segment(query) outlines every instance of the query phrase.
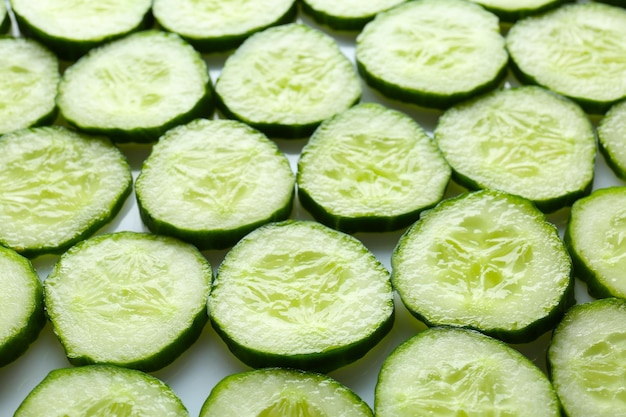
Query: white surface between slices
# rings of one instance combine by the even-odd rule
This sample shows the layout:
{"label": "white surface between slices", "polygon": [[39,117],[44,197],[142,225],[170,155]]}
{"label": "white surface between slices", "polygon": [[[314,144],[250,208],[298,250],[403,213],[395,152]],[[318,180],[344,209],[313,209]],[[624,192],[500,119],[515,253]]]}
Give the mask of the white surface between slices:
{"label": "white surface between slices", "polygon": [[[250,369],[233,356],[208,324],[197,342],[171,365],[153,374],[170,385],[188,409],[191,416],[197,416],[202,405],[214,385],[225,376]],[[60,344],[56,339],[48,323],[37,340],[21,358],[0,369],[0,417],[11,417],[25,396],[53,369],[70,366]],[[423,328],[396,299],[396,318],[394,326],[389,335],[363,358],[350,365],[328,374],[353,390],[373,407],[374,389],[380,366],[385,357],[399,344]],[[383,234],[358,234],[357,236],[389,270],[390,255],[403,231]],[[376,101],[409,114],[428,132],[432,133],[438,114],[420,110],[383,99],[376,93],[364,86],[363,102]],[[115,220],[100,232],[109,232],[126,230],[147,231],[141,222],[135,201],[135,196],[131,195]],[[606,166],[602,157],[598,154],[594,189],[615,185],[623,185]],[[544,350],[548,341],[548,334],[533,343],[516,347],[545,369]],[[150,149],[146,146],[123,145],[122,150],[128,156],[135,178],[142,162],[148,155]],[[303,141],[279,140],[278,145],[287,154],[294,172]],[[334,35],[345,54],[354,62],[354,35]],[[34,265],[42,278],[46,276],[56,258],[47,256],[34,260]],[[207,57],[212,79],[216,80],[225,56]],[[569,212],[561,211],[549,216],[550,220],[556,223],[562,233]],[[205,253],[214,269],[218,267],[226,251],[210,251]],[[584,286],[577,281],[577,299],[579,303],[589,299]],[[292,218],[312,219],[300,206],[296,204]],[[301,17],[304,22],[318,28],[309,18]],[[458,188],[451,190],[456,193]]]}

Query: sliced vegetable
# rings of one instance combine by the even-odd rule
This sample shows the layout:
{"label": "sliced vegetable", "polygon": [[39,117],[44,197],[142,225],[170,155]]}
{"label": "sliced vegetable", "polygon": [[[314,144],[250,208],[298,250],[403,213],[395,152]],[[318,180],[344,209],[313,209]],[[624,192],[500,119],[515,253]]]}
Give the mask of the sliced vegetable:
{"label": "sliced vegetable", "polygon": [[359,31],[380,12],[393,7],[406,1],[407,0],[371,0],[367,1],[351,0],[338,1],[328,0],[305,0],[301,2],[303,11],[312,17],[319,23],[324,24],[336,30]]}

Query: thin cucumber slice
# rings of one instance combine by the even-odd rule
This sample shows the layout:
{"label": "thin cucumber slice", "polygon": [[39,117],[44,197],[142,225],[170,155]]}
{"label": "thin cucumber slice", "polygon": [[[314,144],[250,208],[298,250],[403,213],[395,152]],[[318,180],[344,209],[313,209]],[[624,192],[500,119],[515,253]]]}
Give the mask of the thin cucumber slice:
{"label": "thin cucumber slice", "polygon": [[492,190],[485,190],[466,194],[444,201],[423,215],[401,238],[392,255],[392,283],[409,311],[429,326],[443,325],[472,328],[511,343],[529,342],[554,327],[567,308],[573,304],[573,283],[570,258],[555,226],[547,221],[542,213],[528,200]]}
{"label": "thin cucumber slice", "polygon": [[590,196],[578,200],[571,208],[570,219],[565,231],[564,239],[573,260],[576,275],[581,279],[586,282],[589,293],[597,298],[610,297],[626,298],[626,279],[623,272],[626,267],[626,247],[623,241],[623,236],[626,229],[626,187],[611,187],[595,190]]}
{"label": "thin cucumber slice", "polygon": [[497,15],[503,22],[511,23],[528,16],[539,14],[558,7],[566,2],[571,0],[519,0],[512,2],[509,0],[471,0],[482,6],[486,9]]}
{"label": "thin cucumber slice", "polygon": [[140,371],[105,365],[92,365],[83,367],[55,369],[51,371],[31,392],[23,401],[13,417],[70,416],[116,416],[189,417],[189,413],[180,399],[171,388],[159,379]]}
{"label": "thin cucumber slice", "polygon": [[153,6],[153,13],[157,21],[164,29],[178,34],[185,39],[201,52],[208,53],[228,50],[238,46],[251,35],[270,27],[289,23],[295,20],[297,12],[297,4],[295,0],[238,0],[234,1],[212,0],[200,2],[193,0],[155,0]]}
{"label": "thin cucumber slice", "polygon": [[143,221],[155,233],[172,235],[192,243],[201,249],[221,249],[231,246],[244,236],[262,224],[288,218],[291,212],[295,188],[295,179],[288,160],[279,150],[276,145],[259,132],[237,121],[199,119],[193,122],[170,130],[153,146],[152,152],[143,165],[135,185],[136,196]]}
{"label": "thin cucumber slice", "polygon": [[596,149],[594,130],[589,119],[578,105],[541,87],[528,87],[499,90],[454,107],[445,112],[439,120],[434,133],[435,140],[453,170],[453,179],[471,189],[491,188],[522,196],[531,200],[543,211],[552,212],[571,204],[579,198],[588,194],[593,184]]}
{"label": "thin cucumber slice", "polygon": [[312,17],[319,23],[324,24],[336,30],[355,31],[361,30],[367,23],[375,18],[376,14],[405,2],[406,0],[371,0],[367,1],[353,0],[336,1],[332,0],[305,0],[301,2],[303,11]]}
{"label": "thin cucumber slice", "polygon": [[219,382],[212,390],[200,412],[200,417],[218,417],[227,416],[250,417],[322,417],[326,416],[341,417],[373,417],[372,412],[368,405],[351,390],[332,378],[322,374],[289,369],[267,368],[230,375]]}
{"label": "thin cucumber slice", "polygon": [[211,268],[207,261],[196,248],[173,238],[132,232],[118,232],[90,238],[79,243],[61,256],[44,282],[44,300],[48,316],[70,362],[76,365],[104,363],[151,371],[159,369],[172,362],[196,340],[207,320],[206,301],[210,288]]}
{"label": "thin cucumber slice", "polygon": [[151,0],[118,0],[96,1],[54,0],[9,0],[21,31],[37,39],[56,53],[61,58],[67,60],[75,60],[93,48],[141,29],[147,28],[151,20]]}
{"label": "thin cucumber slice", "polygon": [[541,85],[578,102],[588,113],[603,114],[616,102],[626,98],[626,43],[619,41],[626,38],[626,10],[599,3],[590,2],[567,5],[545,14],[520,20],[510,28],[506,40],[515,73],[522,82]]}
{"label": "thin cucumber slice", "polygon": [[154,142],[167,130],[177,125],[186,123],[196,118],[211,115],[212,86],[207,66],[199,53],[190,45],[174,34],[156,31],[143,31],[94,49],[66,70],[59,85],[58,105],[64,118],[71,124],[87,132],[105,134],[116,142]]}
{"label": "thin cucumber slice", "polygon": [[43,306],[42,286],[38,275],[28,259],[21,256],[11,249],[0,247],[0,367],[6,365],[21,356],[38,336],[45,323],[45,318]]}
{"label": "thin cucumber slice", "polygon": [[380,417],[402,417],[425,416],[437,417],[462,416],[474,417],[491,416],[540,417],[560,417],[560,409],[557,397],[546,375],[529,360],[516,350],[497,340],[470,330],[447,328],[432,328],[422,332],[403,343],[386,358],[380,371],[375,392],[375,416]]}
{"label": "thin cucumber slice", "polygon": [[363,29],[356,40],[356,58],[359,72],[368,84],[388,97],[430,108],[446,108],[469,97],[491,90],[502,82],[507,72],[508,57],[497,17],[476,4],[463,0],[422,0],[408,2],[381,13]]}
{"label": "thin cucumber slice", "polygon": [[359,101],[361,94],[360,81],[351,63],[342,53],[337,43],[330,37],[319,31],[302,24],[288,24],[267,29],[248,38],[226,61],[215,87],[221,111],[227,116],[244,122],[272,137],[300,138],[308,136],[324,120],[350,107]]}
{"label": "thin cucumber slice", "polygon": [[244,237],[226,256],[219,268],[208,303],[208,310],[213,326],[232,352],[243,362],[255,368],[277,366],[326,372],[355,361],[366,353],[387,334],[393,323],[393,295],[388,272],[366,247],[354,238],[314,222],[304,221],[287,221],[263,226]]}
{"label": "thin cucumber slice", "polygon": [[626,364],[626,332],[623,325],[626,320],[626,301],[622,299],[608,298],[575,306],[567,312],[564,319],[555,330],[548,351],[548,361],[553,385],[559,397],[566,416],[573,417],[589,417],[622,416],[626,415],[626,404],[624,383]]}
{"label": "thin cucumber slice", "polygon": [[607,164],[619,179],[626,179],[626,100],[613,105],[600,121],[597,129],[598,143],[599,149]]}
{"label": "thin cucumber slice", "polygon": [[10,247],[26,256],[33,257],[46,253],[61,253],[75,243],[92,234],[107,223],[118,213],[130,192],[132,185],[131,169],[124,155],[106,138],[85,135],[57,126],[19,130],[0,137],[0,228],[0,244]]}
{"label": "thin cucumber slice", "polygon": [[41,124],[46,124],[53,121],[57,113],[55,98],[57,94],[57,87],[61,77],[59,71],[59,62],[53,53],[35,41],[22,38],[7,38],[0,38],[0,134]]}
{"label": "thin cucumber slice", "polygon": [[326,121],[318,128],[302,151],[298,164],[298,191],[301,204],[319,221],[337,229],[348,232],[396,230],[411,224],[416,220],[422,210],[433,206],[442,199],[451,174],[450,168],[433,142],[419,125],[406,114],[372,103],[358,105]]}

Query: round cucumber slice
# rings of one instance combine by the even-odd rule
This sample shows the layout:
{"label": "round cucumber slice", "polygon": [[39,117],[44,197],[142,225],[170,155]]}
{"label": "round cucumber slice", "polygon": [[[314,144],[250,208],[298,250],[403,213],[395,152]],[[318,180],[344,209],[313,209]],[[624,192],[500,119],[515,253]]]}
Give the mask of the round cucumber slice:
{"label": "round cucumber slice", "polygon": [[0,137],[0,228],[0,244],[12,248],[26,256],[33,257],[46,253],[60,253],[106,224],[117,214],[130,192],[132,185],[131,169],[125,157],[108,139],[85,135],[57,126],[19,130]]}
{"label": "round cucumber slice", "polygon": [[172,362],[196,340],[207,320],[206,301],[210,288],[211,268],[208,262],[196,248],[173,238],[133,232],[118,232],[90,238],[79,243],[61,256],[44,282],[44,302],[55,333],[65,349],[69,361],[76,365],[103,363],[128,367],[146,371],[154,371]]}
{"label": "round cucumber slice", "polygon": [[33,36],[56,53],[61,58],[67,60],[75,60],[93,48],[115,39],[120,38],[130,33],[147,27],[151,19],[150,11],[152,0],[111,0],[94,2],[90,1],[60,0],[9,0],[21,31]]}
{"label": "round cucumber slice", "polygon": [[626,280],[623,272],[626,265],[626,247],[623,241],[623,234],[626,229],[626,187],[611,187],[596,190],[588,197],[580,199],[572,206],[569,223],[566,228],[564,239],[573,260],[576,274],[581,279],[586,282],[589,293],[597,298],[610,297],[626,298]]}
{"label": "round cucumber slice", "polygon": [[539,14],[558,7],[569,0],[520,0],[513,2],[506,0],[471,0],[495,14],[502,20],[500,21],[511,23],[528,16]]}
{"label": "round cucumber slice", "polygon": [[523,343],[531,341],[554,327],[567,308],[573,304],[573,280],[571,276],[571,261],[557,230],[529,200],[491,190],[484,190],[465,194],[444,201],[423,215],[401,238],[392,255],[392,282],[407,309],[415,316],[430,326],[443,325],[472,328],[511,343]]}
{"label": "round cucumber slice", "polygon": [[506,75],[508,58],[497,17],[476,4],[463,0],[422,0],[408,2],[378,14],[376,18],[365,27],[356,40],[356,59],[359,72],[367,83],[388,97],[430,108],[446,108],[469,97],[491,90],[501,83]]}
{"label": "round cucumber slice", "polygon": [[112,42],[91,51],[66,70],[59,85],[58,105],[64,118],[73,125],[84,131],[108,135],[114,142],[154,142],[167,130],[177,125],[189,122],[196,118],[210,115],[212,110],[211,103],[212,91],[211,82],[207,66],[199,53],[190,45],[174,34],[156,31],[143,31]]}
{"label": "round cucumber slice", "polygon": [[295,0],[238,0],[234,1],[212,0],[200,2],[193,0],[155,0],[153,6],[153,13],[158,23],[167,30],[178,34],[185,39],[200,51],[206,53],[222,51],[237,47],[246,39],[253,34],[269,27],[289,23],[295,20],[297,12],[297,4]]}
{"label": "round cucumber slice", "polygon": [[626,301],[622,299],[608,298],[578,305],[569,310],[563,320],[555,330],[548,351],[548,364],[550,368],[551,378],[565,413],[569,417],[626,416],[626,405],[624,383],[626,364],[626,333],[623,325],[626,320]]}
{"label": "round cucumber slice", "polygon": [[23,38],[7,38],[0,38],[0,134],[53,121],[57,113],[55,98],[60,77],[58,60],[53,53],[35,41]]}
{"label": "round cucumber slice", "polygon": [[219,105],[223,113],[229,117],[242,121],[272,137],[300,138],[308,136],[324,120],[350,107],[359,101],[361,94],[360,81],[352,65],[334,40],[320,31],[301,24],[289,24],[267,29],[248,38],[226,61],[215,87]]}
{"label": "round cucumber slice", "polygon": [[31,392],[23,401],[13,417],[68,416],[118,416],[189,417],[189,413],[179,398],[172,389],[159,379],[136,370],[104,365],[93,365],[81,367],[56,369],[51,371]]}
{"label": "round cucumber slice", "polygon": [[375,392],[375,416],[380,417],[397,417],[428,416],[434,417],[471,416],[560,417],[560,409],[557,397],[546,375],[520,352],[497,340],[471,330],[447,328],[431,328],[420,333],[400,345],[385,360],[380,371]]}
{"label": "round cucumber slice", "polygon": [[336,30],[355,31],[361,30],[370,21],[374,19],[377,13],[386,10],[408,0],[370,0],[366,2],[358,0],[346,0],[342,1],[324,0],[305,0],[301,3],[303,11],[312,17],[319,23],[326,25]]}
{"label": "round cucumber slice", "polygon": [[575,100],[589,113],[604,114],[610,106],[626,97],[626,47],[626,43],[619,41],[626,38],[626,13],[624,9],[599,3],[590,2],[567,5],[542,15],[521,20],[511,27],[507,35],[507,47],[511,57],[514,70],[519,79],[526,83],[538,84]]}
{"label": "round cucumber slice", "polygon": [[499,90],[458,105],[445,112],[439,119],[434,135],[436,142],[453,170],[453,179],[471,189],[491,188],[522,196],[531,200],[543,211],[552,212],[571,204],[579,198],[588,194],[593,184],[596,149],[594,130],[589,119],[579,106],[570,101],[539,87],[521,87],[510,89]]}
{"label": "round cucumber slice", "polygon": [[152,152],[144,163],[135,185],[135,190],[142,219],[154,233],[173,235],[192,243],[201,249],[222,249],[233,245],[245,235],[261,225],[273,221],[286,219],[291,214],[295,180],[288,159],[279,150],[276,145],[259,132],[237,121],[200,119],[168,131],[153,147]]}
{"label": "round cucumber slice", "polygon": [[263,226],[244,237],[226,256],[219,268],[208,303],[208,310],[213,326],[233,353],[245,363],[255,368],[276,366],[327,372],[354,361],[361,357],[387,334],[393,323],[393,295],[388,272],[363,244],[354,238],[314,222],[304,221],[287,221]]}
{"label": "round cucumber slice", "polygon": [[42,287],[39,277],[28,259],[23,257],[12,250],[0,246],[0,367],[6,365],[21,356],[38,336],[45,323],[42,293]]}
{"label": "round cucumber slice", "polygon": [[341,417],[373,417],[372,412],[368,405],[352,391],[332,378],[322,374],[289,369],[267,368],[230,375],[217,383],[205,402],[200,412],[200,417],[237,416],[242,417],[322,417],[326,416]]}
{"label": "round cucumber slice", "polygon": [[433,206],[442,199],[451,174],[449,167],[434,143],[414,120],[405,114],[374,103],[358,105],[327,120],[318,128],[302,151],[298,164],[298,192],[301,203],[315,218],[331,227],[347,232],[396,230],[411,224],[416,220],[422,210]]}
{"label": "round cucumber slice", "polygon": [[603,156],[607,164],[619,179],[626,179],[626,100],[612,106],[605,116],[600,121],[597,129],[598,143],[599,149]]}

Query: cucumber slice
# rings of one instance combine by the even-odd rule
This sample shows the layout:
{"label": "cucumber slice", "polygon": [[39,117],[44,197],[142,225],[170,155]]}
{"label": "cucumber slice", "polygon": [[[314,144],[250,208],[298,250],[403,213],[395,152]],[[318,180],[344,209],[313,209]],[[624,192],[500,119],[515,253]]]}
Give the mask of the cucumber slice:
{"label": "cucumber slice", "polygon": [[319,23],[326,25],[335,30],[355,31],[359,31],[380,12],[386,10],[408,0],[370,0],[366,2],[358,0],[346,0],[342,1],[324,0],[303,0],[301,4],[303,11],[312,17]]}
{"label": "cucumber slice", "polygon": [[242,237],[257,227],[271,221],[284,220],[291,214],[295,180],[288,159],[279,150],[276,145],[259,132],[237,121],[199,119],[193,122],[170,130],[153,146],[152,152],[144,163],[135,185],[136,196],[143,221],[155,233],[172,235],[192,243],[201,249],[222,249],[233,245]]}
{"label": "cucumber slice", "polygon": [[21,356],[38,336],[45,323],[42,293],[42,287],[39,277],[28,259],[23,257],[12,250],[0,246],[0,367],[4,366]]}
{"label": "cucumber slice", "polygon": [[23,401],[13,417],[70,416],[117,416],[188,417],[189,414],[182,402],[172,389],[159,379],[139,371],[104,365],[93,365],[84,367],[56,369],[51,371],[31,392]]}
{"label": "cucumber slice", "polygon": [[441,200],[450,178],[450,168],[434,143],[414,120],[405,114],[374,103],[358,105],[324,122],[316,131],[305,146],[298,162],[298,191],[301,204],[318,220],[332,227],[346,232],[395,230],[409,225],[415,221],[423,209],[433,206]]}
{"label": "cucumber slice", "polygon": [[447,328],[431,328],[420,333],[400,345],[385,360],[380,371],[375,393],[375,413],[376,417],[449,416],[477,416],[560,417],[560,409],[557,397],[546,375],[522,354],[502,342],[470,330]]}
{"label": "cucumber slice", "polygon": [[132,32],[146,28],[151,21],[151,0],[111,0],[94,2],[90,1],[60,0],[9,0],[21,31],[32,36],[48,47],[63,59],[72,61],[77,59],[93,48],[115,39],[120,38]]}
{"label": "cucumber slice", "polygon": [[590,196],[578,200],[571,208],[570,219],[565,231],[564,239],[573,260],[575,271],[578,277],[586,282],[589,293],[597,298],[612,297],[626,298],[626,280],[623,272],[626,265],[626,247],[622,241],[626,223],[626,187],[612,187],[595,190]]}
{"label": "cucumber slice", "polygon": [[471,0],[495,14],[499,17],[501,21],[509,23],[514,22],[525,17],[539,14],[558,7],[566,2],[571,0],[519,0],[512,2],[509,0]]}
{"label": "cucumber slice", "polygon": [[429,326],[444,325],[472,328],[511,343],[527,343],[554,327],[564,312],[574,301],[571,261],[557,230],[529,200],[491,190],[483,190],[464,194],[444,201],[423,215],[401,238],[392,255],[392,282],[407,309],[416,317]]}
{"label": "cucumber slice", "polygon": [[240,0],[234,1],[212,0],[200,2],[193,0],[154,0],[153,13],[158,23],[166,30],[177,33],[200,51],[206,53],[222,51],[237,47],[252,34],[273,26],[289,23],[295,20],[297,12],[297,4],[295,0]]}
{"label": "cucumber slice", "polygon": [[89,136],[56,126],[19,130],[0,137],[0,228],[0,244],[10,247],[26,256],[33,257],[46,253],[60,253],[105,225],[118,213],[130,192],[132,185],[131,169],[124,155],[105,138]]}
{"label": "cucumber slice", "polygon": [[41,124],[46,124],[53,121],[57,113],[55,99],[60,78],[58,59],[48,50],[33,40],[6,37],[0,39],[0,134]]}
{"label": "cucumber slice", "polygon": [[289,24],[267,29],[248,38],[226,61],[215,86],[218,104],[225,115],[244,122],[272,137],[300,138],[310,135],[322,121],[350,107],[359,101],[361,93],[360,81],[351,63],[343,54],[334,40],[320,31],[301,24]]}
{"label": "cucumber slice", "polygon": [[626,39],[626,10],[599,3],[590,2],[567,5],[545,14],[524,19],[512,26],[507,35],[506,42],[515,73],[522,82],[541,85],[575,100],[589,113],[604,114],[611,105],[626,97],[626,44],[618,40]]}
{"label": "cucumber slice", "polygon": [[90,238],[79,243],[61,256],[44,282],[44,302],[53,328],[71,363],[77,365],[104,363],[151,371],[159,369],[172,362],[196,340],[207,320],[205,304],[210,288],[211,268],[207,261],[195,247],[172,238],[133,232],[118,232]]}
{"label": "cucumber slice", "polygon": [[244,237],[226,256],[219,268],[208,303],[208,310],[213,326],[232,352],[243,362],[255,368],[277,366],[326,372],[352,362],[363,356],[387,334],[393,323],[393,295],[388,272],[363,244],[354,238],[314,222],[304,221],[287,221],[263,226]]}
{"label": "cucumber slice", "polygon": [[108,135],[114,142],[154,142],[167,130],[177,125],[186,123],[196,118],[210,115],[212,111],[211,101],[212,93],[211,81],[207,67],[200,54],[190,45],[174,34],[156,31],[144,31],[126,37],[93,50],[67,69],[60,82],[57,102],[62,114],[68,122],[85,131]]}
{"label": "cucumber slice", "polygon": [[440,117],[434,133],[435,140],[453,170],[453,179],[471,189],[491,188],[522,196],[531,200],[543,211],[552,212],[571,204],[579,198],[588,194],[593,184],[596,149],[594,129],[585,113],[574,103],[539,87],[521,87],[511,89],[499,90],[449,109]]}
{"label": "cucumber slice", "polygon": [[612,106],[605,116],[600,121],[597,129],[598,143],[599,149],[607,164],[619,179],[626,179],[626,100]]}
{"label": "cucumber slice", "polygon": [[548,351],[548,360],[552,381],[566,415],[570,417],[587,417],[622,416],[626,415],[626,405],[624,383],[624,375],[626,351],[626,333],[623,328],[626,317],[626,301],[621,299],[607,298],[575,306],[567,312],[564,319],[555,330]]}
{"label": "cucumber slice", "polygon": [[497,17],[476,4],[463,0],[423,0],[407,2],[381,13],[363,29],[356,40],[356,59],[359,72],[367,83],[388,97],[430,108],[446,108],[469,97],[491,90],[501,83],[506,75],[508,57]]}
{"label": "cucumber slice", "polygon": [[372,412],[368,405],[351,390],[332,378],[322,374],[289,369],[267,368],[230,375],[219,382],[212,390],[200,412],[200,417],[234,416],[245,417],[269,417],[273,416],[288,417],[321,417],[325,416],[342,417],[373,417]]}

